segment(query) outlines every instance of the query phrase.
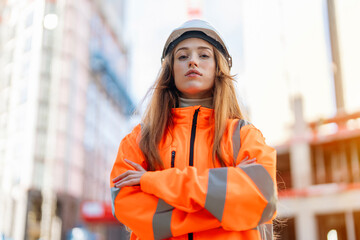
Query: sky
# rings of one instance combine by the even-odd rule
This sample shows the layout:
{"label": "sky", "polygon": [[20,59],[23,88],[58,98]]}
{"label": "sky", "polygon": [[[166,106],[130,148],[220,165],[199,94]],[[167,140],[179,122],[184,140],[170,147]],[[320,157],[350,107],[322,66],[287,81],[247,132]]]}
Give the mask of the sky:
{"label": "sky", "polygon": [[[236,74],[236,88],[241,105],[246,112],[251,122],[262,131],[269,145],[280,145],[286,142],[292,134],[293,121],[292,99],[296,96],[301,96],[303,100],[304,115],[307,122],[334,116],[336,112],[332,75],[332,66],[324,10],[324,0],[259,0],[255,1],[239,0],[204,0],[200,1],[190,0],[127,0],[125,44],[129,47],[132,91],[135,101],[139,103],[155,80],[160,68],[160,60],[163,46],[171,31],[189,19],[188,8],[197,8],[201,10],[200,18],[207,21],[217,29],[224,39],[233,60],[232,74]],[[360,95],[353,89],[360,89],[360,71],[358,67],[360,50],[356,43],[360,41],[360,31],[355,27],[360,18],[356,12],[360,12],[360,1],[350,0],[343,2],[337,0],[340,45],[343,65],[344,91],[346,107],[348,112],[360,111]]]}

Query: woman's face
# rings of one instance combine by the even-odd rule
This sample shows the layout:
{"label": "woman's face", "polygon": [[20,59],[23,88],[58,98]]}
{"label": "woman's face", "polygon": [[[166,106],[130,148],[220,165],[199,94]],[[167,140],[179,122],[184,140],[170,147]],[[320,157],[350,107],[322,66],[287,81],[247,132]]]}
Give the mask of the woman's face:
{"label": "woman's face", "polygon": [[213,47],[212,45],[204,40],[196,38],[190,38],[184,40],[177,45],[174,51],[174,62],[173,71],[176,88],[181,92],[181,96],[185,98],[201,99],[202,98],[211,97],[215,79],[215,70],[216,66]]}

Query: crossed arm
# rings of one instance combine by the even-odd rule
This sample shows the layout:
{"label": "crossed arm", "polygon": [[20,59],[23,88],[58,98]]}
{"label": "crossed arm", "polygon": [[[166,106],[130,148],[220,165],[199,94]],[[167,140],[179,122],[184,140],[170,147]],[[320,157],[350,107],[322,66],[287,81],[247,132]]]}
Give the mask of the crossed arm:
{"label": "crossed arm", "polygon": [[[275,212],[276,193],[275,186],[275,151],[266,145],[262,138],[258,136],[247,139],[250,148],[243,148],[239,153],[236,167],[230,167],[210,169],[199,175],[195,167],[188,167],[183,170],[173,168],[160,171],[148,172],[144,169],[144,162],[138,162],[143,156],[135,154],[140,152],[133,138],[124,140],[128,143],[120,145],[119,153],[111,175],[111,184],[113,196],[113,213],[120,221],[131,228],[140,238],[151,239],[159,239],[212,229],[221,227],[225,230],[234,231],[240,231],[249,230],[272,219]],[[247,134],[259,134],[255,131],[241,134],[246,141]],[[136,159],[137,163],[125,159]],[[197,224],[200,220],[203,224]],[[125,154],[130,152],[134,155]],[[160,236],[155,235],[160,232]]]}
{"label": "crossed arm", "polygon": [[[115,187],[120,188],[131,186],[136,186],[140,185],[140,180],[143,175],[143,174],[147,172],[141,165],[126,159],[124,161],[134,168],[136,170],[129,170],[112,179],[113,183],[114,183]],[[249,159],[249,156],[247,156],[236,166],[239,167],[244,166],[248,164],[252,164],[256,162],[256,158]]]}

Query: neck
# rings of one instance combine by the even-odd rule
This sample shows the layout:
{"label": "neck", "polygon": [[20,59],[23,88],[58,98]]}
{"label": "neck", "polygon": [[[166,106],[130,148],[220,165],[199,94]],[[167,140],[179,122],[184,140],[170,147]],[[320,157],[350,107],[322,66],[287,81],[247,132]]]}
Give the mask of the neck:
{"label": "neck", "polygon": [[191,99],[179,97],[179,107],[181,108],[185,107],[194,106],[200,105],[207,108],[213,108],[213,97],[204,98],[200,99]]}

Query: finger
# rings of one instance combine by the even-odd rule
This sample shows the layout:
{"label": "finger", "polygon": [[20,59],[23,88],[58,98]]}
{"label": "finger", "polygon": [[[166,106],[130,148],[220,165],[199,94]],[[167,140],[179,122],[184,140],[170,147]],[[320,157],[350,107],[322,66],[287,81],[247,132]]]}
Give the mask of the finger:
{"label": "finger", "polygon": [[122,179],[126,177],[126,176],[130,174],[129,171],[126,171],[126,172],[118,176],[112,180],[114,184],[116,182],[117,182]]}
{"label": "finger", "polygon": [[112,179],[113,183],[114,183],[125,177],[127,174],[127,172],[124,173]]}
{"label": "finger", "polygon": [[238,167],[246,165],[255,163],[256,162],[256,158],[254,158],[252,159],[240,162],[237,166]]}
{"label": "finger", "polygon": [[131,171],[134,172],[130,174],[124,178],[115,183],[116,188],[118,186],[119,186],[124,183],[127,182],[134,180],[137,180],[140,184],[140,179],[143,174],[141,172],[137,171]]}
{"label": "finger", "polygon": [[114,183],[118,181],[123,178],[124,178],[130,174],[132,174],[136,172],[137,171],[129,170],[124,173],[118,176],[112,180],[113,182]]}
{"label": "finger", "polygon": [[136,169],[136,170],[141,171],[145,171],[145,169],[140,165],[129,160],[125,159],[125,161]]}
{"label": "finger", "polygon": [[138,171],[133,171],[135,172],[128,175],[124,178],[117,182],[116,183],[116,184],[120,184],[127,181],[134,179],[139,178]]}
{"label": "finger", "polygon": [[248,163],[256,161],[256,158],[252,158],[254,159],[250,159],[242,162],[247,163]]}
{"label": "finger", "polygon": [[131,175],[126,176],[125,178],[121,179],[114,184],[117,185],[118,185],[131,179]]}
{"label": "finger", "polygon": [[140,183],[140,179],[136,178],[137,179],[133,179],[120,183],[122,184],[117,184],[116,187],[118,188],[127,187],[125,186],[130,186],[139,185]]}

